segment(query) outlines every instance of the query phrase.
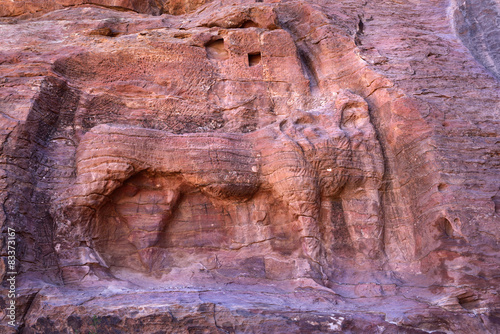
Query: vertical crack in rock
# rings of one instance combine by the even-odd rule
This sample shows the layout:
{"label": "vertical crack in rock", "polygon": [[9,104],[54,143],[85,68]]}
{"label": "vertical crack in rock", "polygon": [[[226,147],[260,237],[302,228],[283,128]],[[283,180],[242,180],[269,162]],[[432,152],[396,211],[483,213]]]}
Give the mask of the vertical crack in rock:
{"label": "vertical crack in rock", "polygon": [[310,58],[307,52],[299,48],[298,49],[298,55],[304,70],[305,74],[309,81],[309,86],[311,93],[315,94],[317,92],[318,84],[318,77],[314,67]]}

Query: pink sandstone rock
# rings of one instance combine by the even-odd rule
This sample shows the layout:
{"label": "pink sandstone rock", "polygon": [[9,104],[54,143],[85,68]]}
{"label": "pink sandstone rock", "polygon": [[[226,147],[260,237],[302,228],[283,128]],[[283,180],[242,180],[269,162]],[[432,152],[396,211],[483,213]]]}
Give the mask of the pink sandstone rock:
{"label": "pink sandstone rock", "polygon": [[[0,332],[14,333],[497,333],[500,327],[500,245],[500,135],[499,28],[492,23],[500,10],[496,1],[371,1],[204,1],[16,1],[0,0],[0,223],[2,233],[0,253]],[[16,230],[16,319],[12,327],[9,316],[9,228]]]}

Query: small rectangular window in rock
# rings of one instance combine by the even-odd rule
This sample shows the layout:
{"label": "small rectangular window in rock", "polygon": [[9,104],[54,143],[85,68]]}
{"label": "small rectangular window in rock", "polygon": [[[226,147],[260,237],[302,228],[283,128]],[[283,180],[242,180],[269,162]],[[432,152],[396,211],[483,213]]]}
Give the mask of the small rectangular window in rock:
{"label": "small rectangular window in rock", "polygon": [[261,60],[261,53],[259,52],[257,53],[252,53],[248,54],[248,63],[250,67],[255,66],[259,64]]}

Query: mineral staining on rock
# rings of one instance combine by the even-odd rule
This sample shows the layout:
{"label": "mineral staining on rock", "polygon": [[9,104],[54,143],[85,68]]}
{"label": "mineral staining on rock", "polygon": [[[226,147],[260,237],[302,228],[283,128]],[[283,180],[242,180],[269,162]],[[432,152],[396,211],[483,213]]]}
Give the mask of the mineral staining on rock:
{"label": "mineral staining on rock", "polygon": [[[494,37],[487,28],[489,2],[449,4],[439,1],[415,3],[378,0],[372,3],[304,1],[5,1],[0,0],[2,44],[0,48],[0,187],[2,231],[14,226],[18,234],[18,328],[23,332],[158,332],[261,333],[496,332],[500,316],[498,306],[499,171],[498,138],[500,85],[488,72],[496,72],[484,45],[495,47]],[[0,276],[5,276],[5,268],[0,261]],[[2,320],[2,330],[13,330]],[[485,37],[474,42],[470,35]]]}

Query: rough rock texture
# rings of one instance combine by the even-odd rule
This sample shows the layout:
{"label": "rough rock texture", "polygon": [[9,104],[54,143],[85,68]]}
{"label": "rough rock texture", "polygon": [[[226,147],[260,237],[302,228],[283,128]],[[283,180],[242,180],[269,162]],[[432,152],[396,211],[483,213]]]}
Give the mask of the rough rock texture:
{"label": "rough rock texture", "polygon": [[[0,331],[27,333],[340,333],[498,333],[500,326],[500,126],[500,83],[498,79],[498,2],[492,1],[301,1],[0,1],[0,200],[1,252]],[[16,229],[17,276],[16,327],[8,326],[7,228]]]}
{"label": "rough rock texture", "polygon": [[38,0],[18,1],[6,0],[0,1],[0,16],[21,16],[28,17],[67,7],[72,7],[86,5],[96,5],[120,11],[133,11],[138,13],[142,13],[154,15],[160,15],[164,13],[175,15],[185,14],[194,10],[209,1],[203,0],[195,0],[191,1],[187,0],[118,0],[59,0],[52,1]]}
{"label": "rough rock texture", "polygon": [[456,1],[452,9],[454,18],[453,22],[458,35],[474,56],[498,79],[500,78],[500,3],[498,0],[480,1],[470,1],[463,0]]}

